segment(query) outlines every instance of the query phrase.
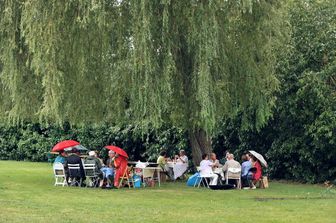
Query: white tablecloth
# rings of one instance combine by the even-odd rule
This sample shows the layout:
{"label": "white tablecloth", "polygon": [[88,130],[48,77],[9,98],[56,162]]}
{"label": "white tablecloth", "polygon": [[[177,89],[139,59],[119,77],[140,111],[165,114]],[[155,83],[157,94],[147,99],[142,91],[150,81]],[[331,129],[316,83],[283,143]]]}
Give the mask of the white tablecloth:
{"label": "white tablecloth", "polygon": [[173,162],[169,162],[167,163],[170,168],[173,168],[174,178],[175,179],[176,179],[181,176],[187,171],[188,165],[188,164],[180,162],[175,163]]}

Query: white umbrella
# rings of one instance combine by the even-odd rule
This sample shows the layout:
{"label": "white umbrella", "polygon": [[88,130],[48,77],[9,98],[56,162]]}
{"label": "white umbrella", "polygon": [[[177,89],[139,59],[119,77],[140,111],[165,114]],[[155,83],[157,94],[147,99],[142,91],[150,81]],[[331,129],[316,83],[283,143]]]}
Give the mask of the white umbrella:
{"label": "white umbrella", "polygon": [[260,161],[261,164],[266,167],[268,166],[266,161],[262,155],[252,150],[249,151],[249,152]]}

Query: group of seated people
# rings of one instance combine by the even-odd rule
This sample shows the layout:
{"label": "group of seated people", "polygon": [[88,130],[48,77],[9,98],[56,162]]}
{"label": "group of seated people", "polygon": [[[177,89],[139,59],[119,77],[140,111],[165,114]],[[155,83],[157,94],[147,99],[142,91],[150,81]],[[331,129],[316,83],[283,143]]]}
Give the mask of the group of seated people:
{"label": "group of seated people", "polygon": [[210,157],[206,154],[202,154],[202,160],[200,163],[200,175],[211,179],[209,185],[217,185],[219,182],[219,180],[229,182],[225,179],[231,179],[235,180],[241,178],[242,187],[245,189],[256,189],[256,183],[261,179],[262,175],[262,168],[259,160],[250,154],[246,152],[242,157],[242,164],[235,160],[233,154],[227,152],[225,157],[226,161],[223,165],[217,159],[215,153],[211,153]]}
{"label": "group of seated people", "polygon": [[[188,158],[184,150],[180,150],[178,155],[176,154],[173,158],[167,157],[167,152],[164,150],[160,152],[160,155],[157,160],[157,164],[161,167],[162,171],[163,172],[167,175],[169,179],[174,180],[178,178],[183,177],[184,173],[187,171],[188,167]],[[168,164],[170,161],[171,165]]]}
{"label": "group of seated people", "polygon": [[[79,152],[75,149],[71,150],[73,151],[67,152],[61,151],[54,161],[54,163],[62,163],[64,167],[66,177],[66,181],[70,183],[71,186],[73,182],[79,182],[79,186],[85,186],[85,181],[86,177],[84,165],[89,164],[94,164],[95,168],[95,172],[99,180],[98,185],[93,185],[103,188],[119,188],[119,180],[123,175],[127,167],[127,161],[125,157],[120,156],[111,150],[108,153],[108,158],[105,163],[100,159],[95,151],[90,151],[88,156],[82,159]],[[72,174],[69,168],[70,164],[79,164],[79,170]]]}
{"label": "group of seated people", "polygon": [[[98,156],[95,151],[90,151],[88,157],[81,159],[79,152],[75,149],[69,152],[60,151],[54,162],[63,164],[66,176],[66,181],[70,183],[73,182],[80,182],[80,186],[83,186],[86,178],[84,164],[94,164],[96,174],[99,180],[97,187],[98,186],[102,188],[119,188],[120,184],[120,178],[124,175],[127,168],[127,159],[111,150],[108,153],[108,158],[105,163]],[[241,186],[245,189],[256,189],[256,183],[262,178],[262,168],[258,159],[249,153],[242,154],[242,164],[235,160],[233,154],[227,152],[224,161],[219,161],[215,153],[211,153],[210,156],[206,154],[202,154],[202,161],[200,162],[199,171],[200,175],[210,179],[209,185],[217,185],[224,182],[227,183],[231,179],[241,179]],[[179,155],[176,155],[172,158],[167,157],[167,151],[162,151],[157,159],[157,163],[165,174],[172,180],[182,177],[188,168],[188,158],[184,150],[180,150]],[[70,164],[79,164],[79,170],[76,176],[70,173],[69,168]]]}

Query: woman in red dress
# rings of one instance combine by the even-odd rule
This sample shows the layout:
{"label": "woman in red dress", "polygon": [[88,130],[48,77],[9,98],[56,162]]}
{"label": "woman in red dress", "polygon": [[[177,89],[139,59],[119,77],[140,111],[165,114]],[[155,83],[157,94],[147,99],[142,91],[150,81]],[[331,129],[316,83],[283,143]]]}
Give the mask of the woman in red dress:
{"label": "woman in red dress", "polygon": [[115,157],[114,162],[115,169],[114,184],[115,187],[119,188],[119,179],[124,176],[122,175],[124,174],[126,169],[127,169],[127,159],[124,157],[117,154]]}
{"label": "woman in red dress", "polygon": [[259,160],[254,157],[252,157],[252,162],[253,166],[256,170],[253,172],[252,179],[253,185],[251,186],[255,188],[256,183],[259,181],[262,176],[262,168],[260,163]]}

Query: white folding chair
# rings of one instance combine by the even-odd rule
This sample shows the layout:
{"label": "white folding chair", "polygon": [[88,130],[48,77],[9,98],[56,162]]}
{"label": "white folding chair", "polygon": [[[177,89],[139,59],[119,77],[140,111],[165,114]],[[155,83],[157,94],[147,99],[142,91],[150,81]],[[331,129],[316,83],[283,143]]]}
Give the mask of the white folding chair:
{"label": "white folding chair", "polygon": [[53,164],[53,168],[55,179],[55,184],[54,184],[55,186],[60,185],[64,187],[64,186],[68,186],[66,179],[66,177],[64,167],[62,163],[61,163],[58,162]]}
{"label": "white folding chair", "polygon": [[86,178],[87,181],[86,184],[87,187],[96,187],[98,184],[99,183],[98,174],[96,171],[96,165],[94,164],[85,164],[83,165]]}
{"label": "white folding chair", "polygon": [[236,180],[238,181],[237,188],[237,189],[241,189],[241,168],[228,168],[227,172],[226,173],[226,184],[228,184],[228,180],[231,179]]}
{"label": "white folding chair", "polygon": [[[69,176],[70,182],[71,180],[70,185],[73,186],[81,186],[82,184],[82,178],[80,172],[80,164],[68,164]],[[79,182],[78,180],[79,178]]]}
{"label": "white folding chair", "polygon": [[[198,189],[200,186],[202,182],[203,186],[209,188],[209,184],[208,181],[209,176],[203,175],[201,174],[200,167],[197,167],[197,171],[199,174],[196,179],[195,184],[194,182],[194,187],[196,187],[198,181]],[[204,182],[205,180],[205,184]]]}

